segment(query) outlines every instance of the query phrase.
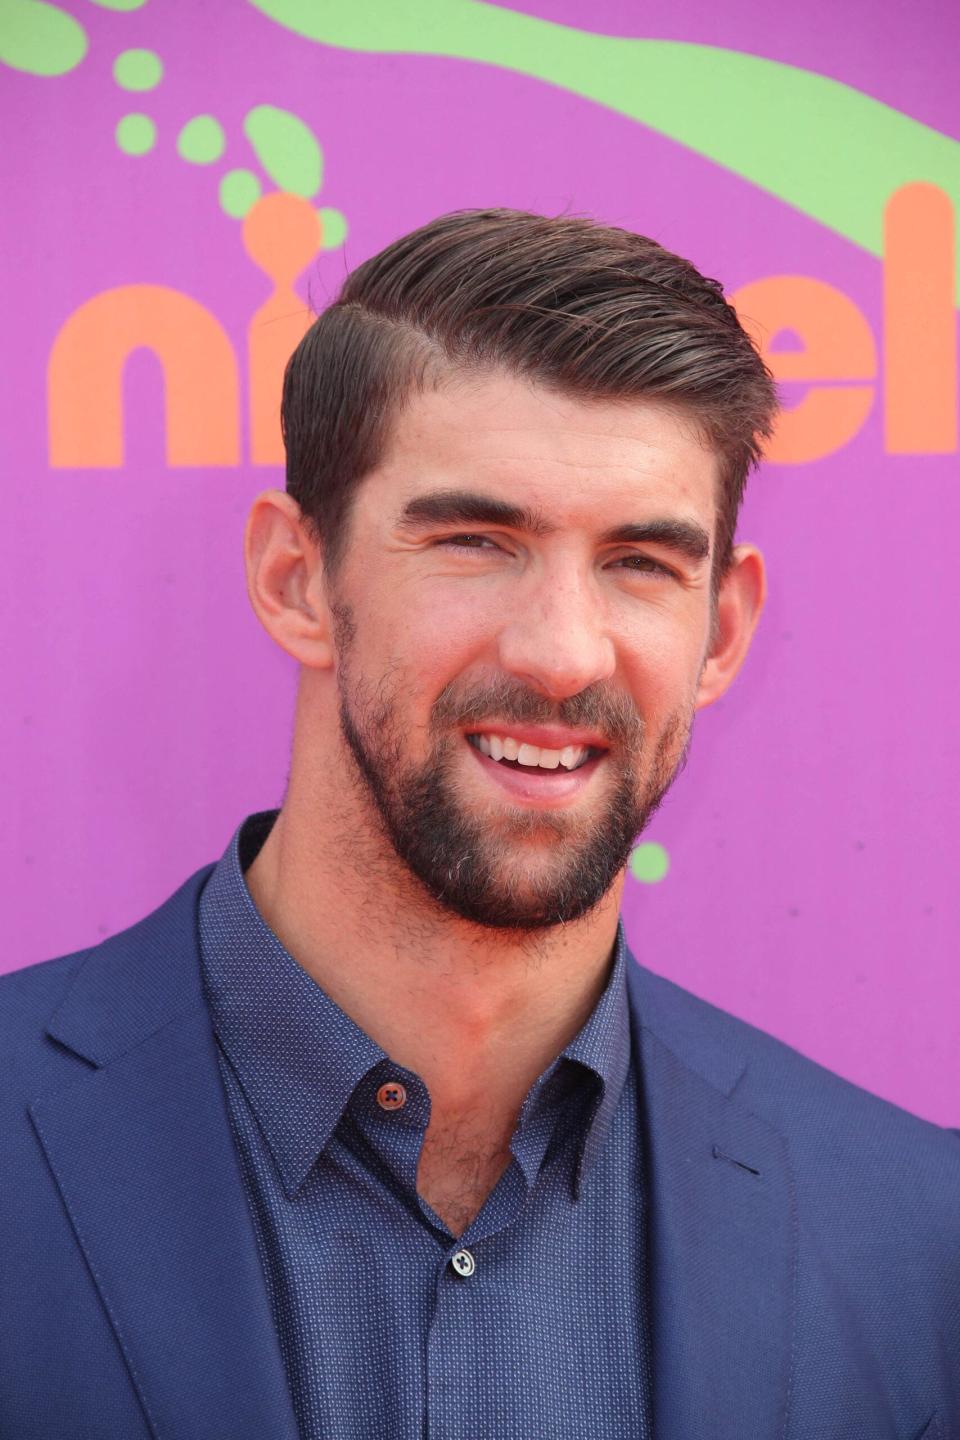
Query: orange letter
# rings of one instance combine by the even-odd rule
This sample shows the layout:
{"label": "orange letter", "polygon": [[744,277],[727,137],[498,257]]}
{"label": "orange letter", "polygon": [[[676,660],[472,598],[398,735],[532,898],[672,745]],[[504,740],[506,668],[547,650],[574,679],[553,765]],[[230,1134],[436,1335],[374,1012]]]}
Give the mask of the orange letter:
{"label": "orange letter", "polygon": [[153,285],[129,285],[103,292],[79,307],[65,322],[54,341],[48,365],[49,459],[53,467],[120,467],[123,462],[122,372],[131,351],[145,346],[158,356],[164,372],[167,429],[167,463],[171,466],[235,465],[239,463],[239,405],[236,360],[228,337],[215,317],[198,302],[172,289]]}
{"label": "orange letter", "polygon": [[320,220],[315,210],[301,197],[277,191],[259,199],[248,212],[243,225],[243,241],[250,259],[271,278],[275,288],[267,300],[253,315],[248,329],[250,444],[251,461],[257,465],[283,464],[284,454],[280,417],[283,375],[286,363],[311,323],[313,317],[293,288],[294,281],[318,252],[322,236]]}
{"label": "orange letter", "polygon": [[884,272],[885,439],[887,451],[897,454],[941,454],[955,451],[958,443],[954,219],[952,203],[946,194],[929,183],[914,183],[895,191],[886,208]]}
{"label": "orange letter", "polygon": [[[876,372],[876,352],[872,333],[862,312],[845,294],[825,282],[805,276],[777,276],[750,283],[730,297],[745,328],[755,337],[765,360],[778,382],[872,380]],[[810,385],[802,399],[791,408],[782,410],[766,454],[772,462],[794,464],[812,461],[834,453],[850,441],[864,424],[873,401],[873,386],[832,386]],[[773,350],[778,335],[788,329],[802,340],[802,350]]]}

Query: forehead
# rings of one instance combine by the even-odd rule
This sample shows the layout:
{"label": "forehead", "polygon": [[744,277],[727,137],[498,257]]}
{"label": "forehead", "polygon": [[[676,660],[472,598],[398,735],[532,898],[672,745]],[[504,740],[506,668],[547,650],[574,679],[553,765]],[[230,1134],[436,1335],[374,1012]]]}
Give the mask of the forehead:
{"label": "forehead", "polygon": [[435,388],[412,394],[396,419],[379,465],[369,478],[371,503],[389,506],[392,514],[419,493],[441,486],[467,483],[493,496],[535,508],[558,524],[596,521],[599,529],[616,518],[636,519],[654,511],[697,520],[711,532],[717,503],[718,458],[689,418],[656,401],[583,400],[502,372],[450,377]]}

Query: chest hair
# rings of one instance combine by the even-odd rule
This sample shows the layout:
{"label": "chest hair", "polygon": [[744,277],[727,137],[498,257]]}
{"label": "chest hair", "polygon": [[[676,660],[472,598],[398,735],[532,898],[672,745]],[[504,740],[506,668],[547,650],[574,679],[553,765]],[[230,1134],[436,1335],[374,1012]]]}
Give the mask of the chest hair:
{"label": "chest hair", "polygon": [[484,1202],[511,1161],[509,1142],[513,1127],[508,1134],[492,1131],[488,1125],[460,1121],[450,1124],[430,1124],[423,1143],[418,1167],[417,1182],[418,1193],[444,1222],[453,1235],[460,1236],[479,1212]]}

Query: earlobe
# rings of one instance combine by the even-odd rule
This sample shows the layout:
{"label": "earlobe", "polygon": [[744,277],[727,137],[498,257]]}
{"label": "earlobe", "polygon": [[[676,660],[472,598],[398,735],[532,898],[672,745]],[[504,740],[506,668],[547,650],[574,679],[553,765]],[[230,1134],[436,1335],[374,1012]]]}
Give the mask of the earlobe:
{"label": "earlobe", "polygon": [[244,537],[244,554],[248,595],[258,619],[275,642],[300,663],[316,670],[332,666],[331,621],[324,591],[321,549],[312,537],[297,503],[284,491],[269,488],[255,498],[248,517]]}
{"label": "earlobe", "polygon": [[710,644],[702,670],[695,704],[698,710],[712,703],[726,691],[741,667],[748,651],[766,596],[766,575],[762,554],[755,546],[741,545],[734,548],[732,564],[721,581]]}

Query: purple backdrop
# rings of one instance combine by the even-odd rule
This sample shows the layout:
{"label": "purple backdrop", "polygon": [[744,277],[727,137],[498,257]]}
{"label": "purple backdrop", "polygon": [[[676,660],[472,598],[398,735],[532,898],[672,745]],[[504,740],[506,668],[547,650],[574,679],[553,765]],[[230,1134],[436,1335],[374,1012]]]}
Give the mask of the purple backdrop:
{"label": "purple backdrop", "polygon": [[[165,285],[199,300],[225,327],[243,374],[247,326],[270,286],[242,248],[240,223],[218,204],[217,181],[230,166],[259,169],[242,125],[251,105],[277,105],[303,119],[324,149],[322,203],[347,217],[346,241],[319,253],[303,293],[322,306],[348,267],[442,210],[489,204],[585,212],[656,237],[734,289],[768,275],[801,274],[827,281],[858,304],[881,342],[882,262],[812,218],[663,135],[563,89],[488,64],[428,56],[347,52],[310,42],[244,4],[146,4],[127,11],[73,3],[90,43],[83,61],[59,76],[3,70],[6,293],[2,392],[4,692],[0,737],[14,820],[2,836],[7,938],[0,968],[11,968],[94,942],[146,913],[197,866],[219,855],[243,814],[279,803],[285,778],[295,673],[250,614],[241,573],[241,531],[252,496],[283,479],[280,466],[252,466],[243,421],[240,464],[205,468],[167,465],[162,371],[147,351],[135,353],[123,376],[125,459],[120,468],[56,467],[48,450],[47,360],[62,324],[86,300],[119,285]],[[960,523],[956,455],[888,455],[879,400],[858,435],[836,454],[806,466],[767,465],[752,482],[739,533],[765,549],[772,593],[754,650],[734,691],[699,720],[689,765],[646,838],[664,847],[671,865],[658,884],[630,879],[625,912],[630,939],[640,960],[859,1083],[931,1119],[960,1125],[960,982],[956,970],[958,786],[955,539]],[[957,24],[935,0],[905,6],[817,1],[793,9],[737,0],[719,9],[703,0],[651,17],[624,0],[538,0],[527,13],[611,35],[671,38],[751,52],[835,77],[958,139]],[[175,138],[187,119],[215,115],[227,137],[224,158],[205,165],[180,158]],[[141,95],[121,89],[112,75],[115,56],[133,47],[155,51],[164,62],[163,82]],[[156,121],[157,141],[146,155],[125,154],[113,136],[120,117],[137,110]]]}

